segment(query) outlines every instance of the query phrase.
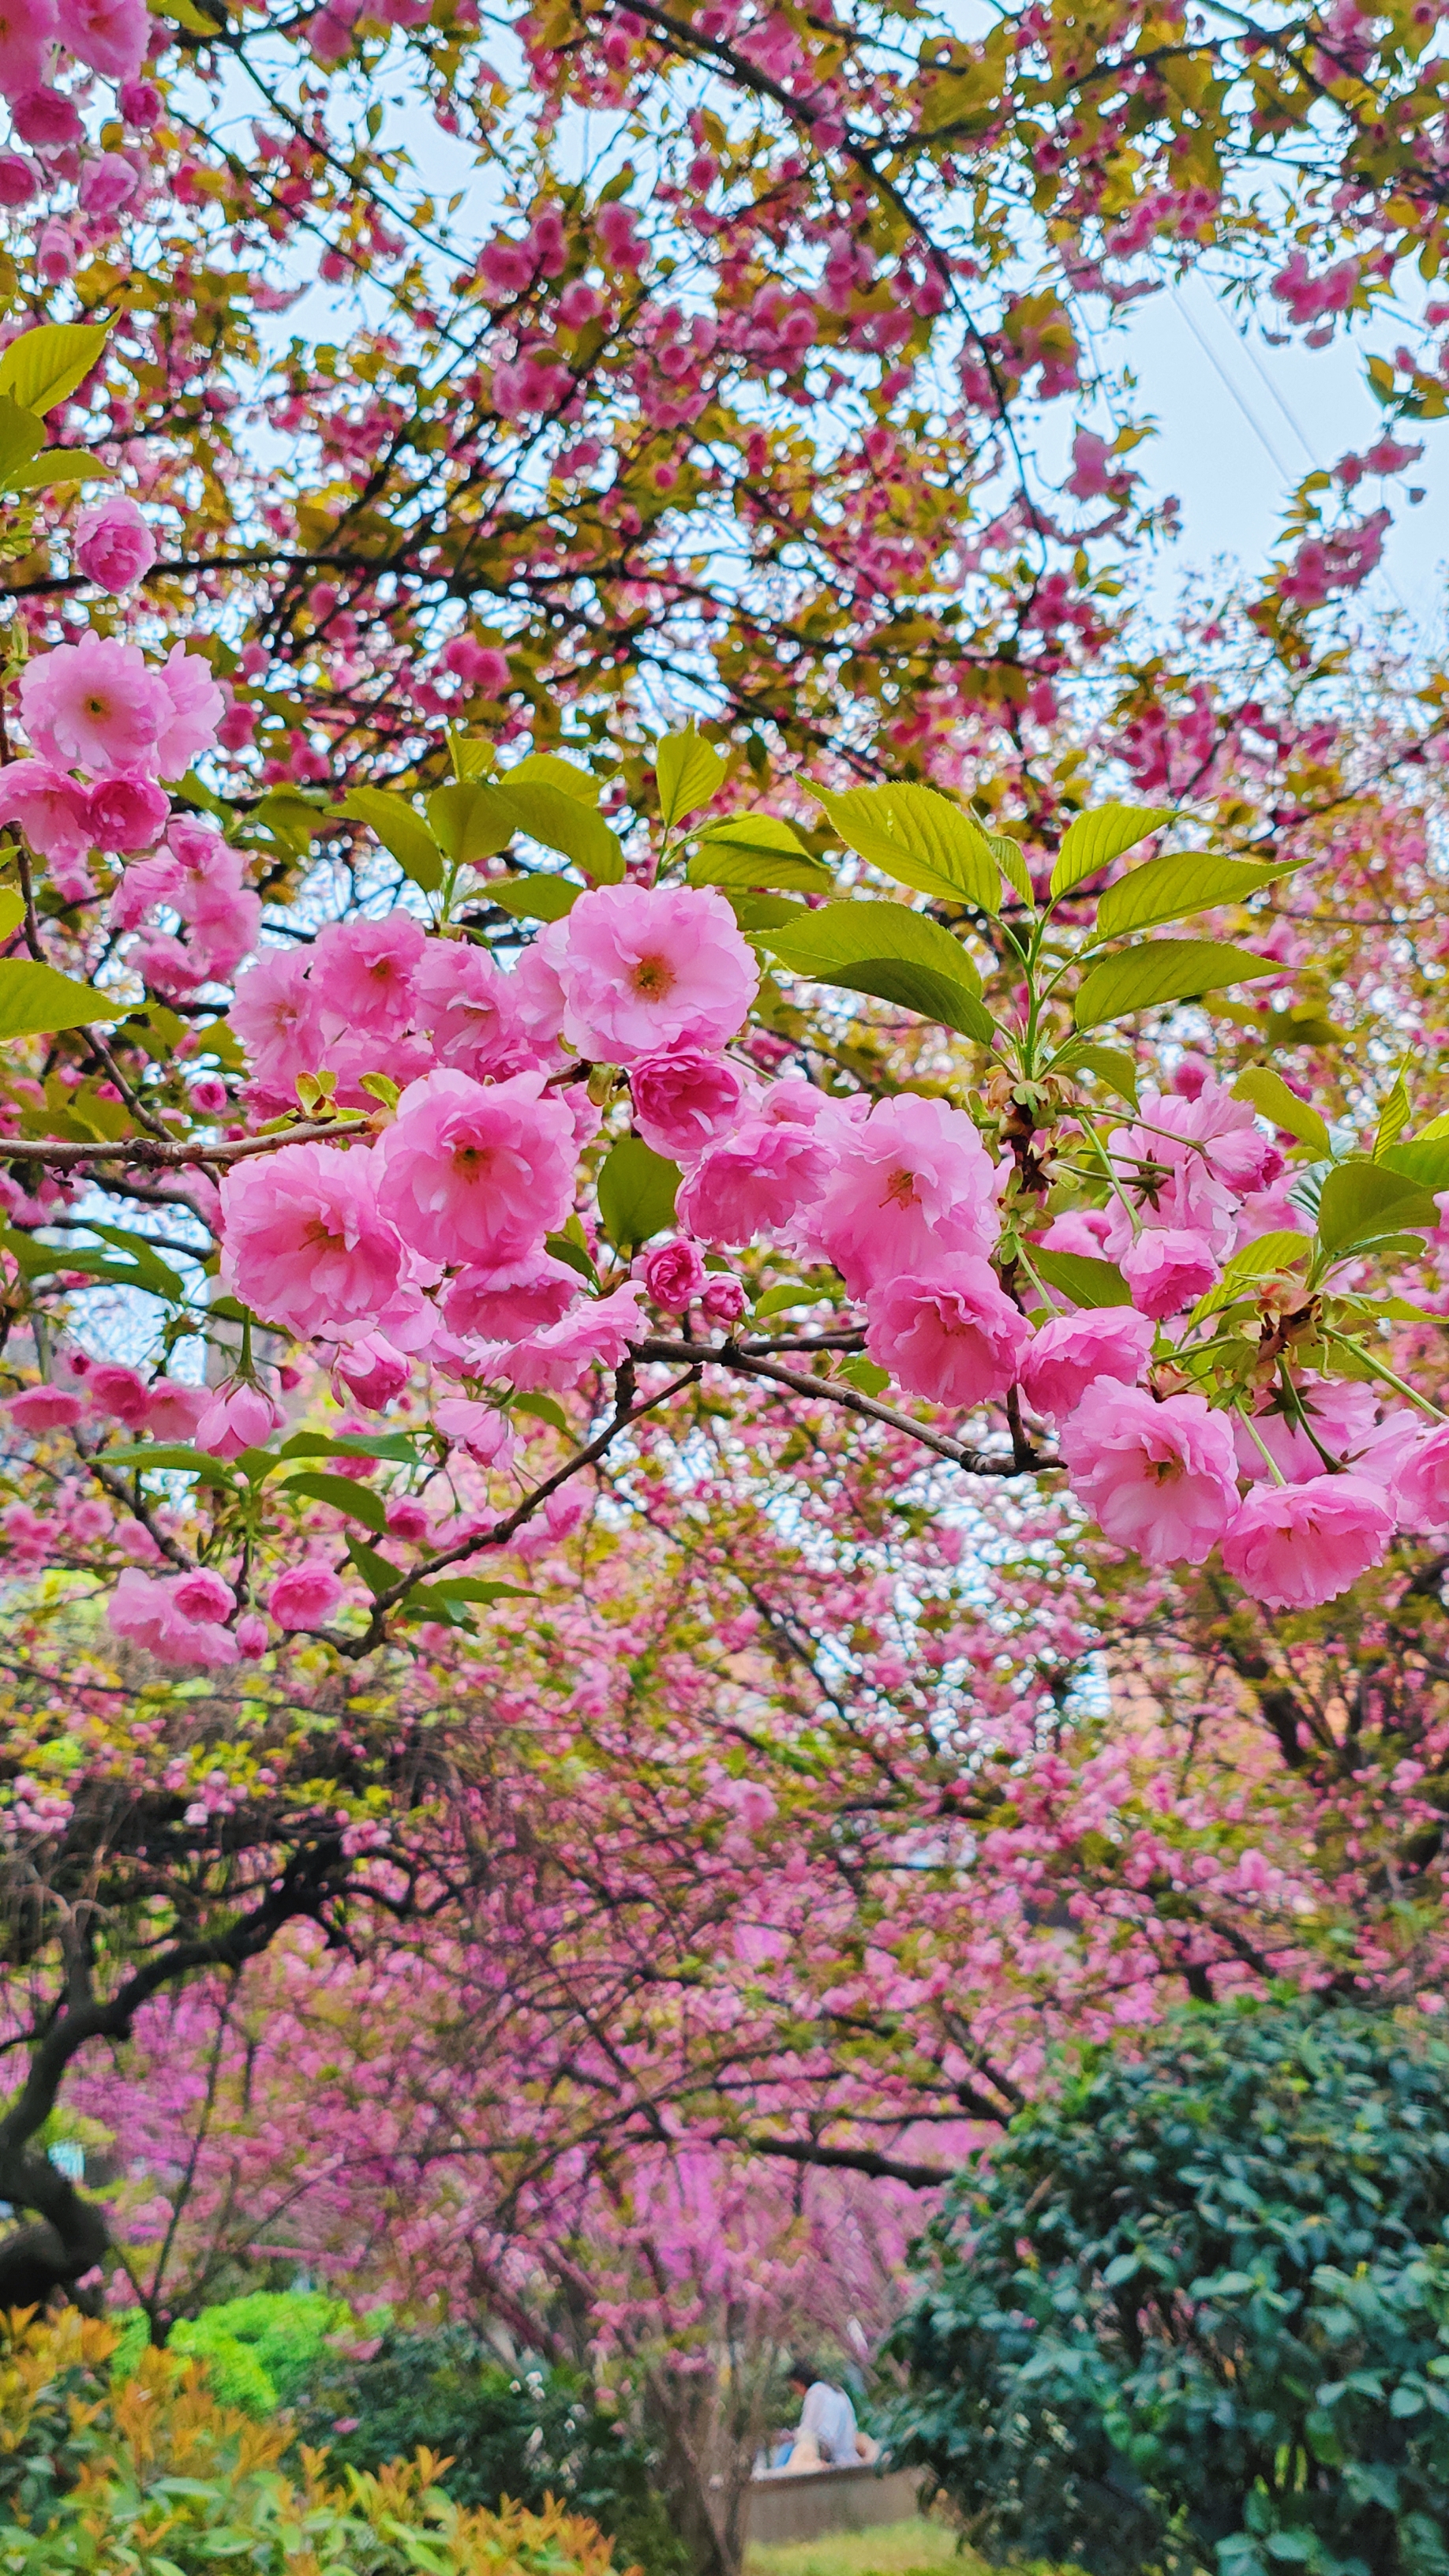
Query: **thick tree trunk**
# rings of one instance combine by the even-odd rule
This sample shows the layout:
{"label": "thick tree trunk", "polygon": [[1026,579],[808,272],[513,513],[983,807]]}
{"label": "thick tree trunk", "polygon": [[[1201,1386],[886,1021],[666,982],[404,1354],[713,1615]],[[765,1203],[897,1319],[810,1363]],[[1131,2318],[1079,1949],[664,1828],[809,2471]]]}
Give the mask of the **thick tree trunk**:
{"label": "thick tree trunk", "polygon": [[67,2295],[100,2264],[111,2242],[104,2209],[85,2198],[48,2158],[21,2148],[0,2156],[0,2196],[38,2216],[0,2240],[0,2311],[19,2306],[42,2306],[61,2293]]}

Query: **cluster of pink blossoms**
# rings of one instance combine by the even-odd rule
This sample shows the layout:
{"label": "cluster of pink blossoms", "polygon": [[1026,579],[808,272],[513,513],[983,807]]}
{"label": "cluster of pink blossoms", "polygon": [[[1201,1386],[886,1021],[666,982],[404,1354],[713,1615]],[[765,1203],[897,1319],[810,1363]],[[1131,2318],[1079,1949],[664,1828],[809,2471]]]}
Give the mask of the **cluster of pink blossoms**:
{"label": "cluster of pink blossoms", "polygon": [[[157,86],[143,75],[149,49],[166,41],[166,31],[141,0],[0,0],[0,94],[10,106],[11,144],[0,151],[0,207],[19,208],[49,198],[53,210],[36,231],[36,263],[42,280],[61,285],[111,226],[116,215],[141,200],[149,177],[145,157],[137,145],[95,150],[81,112],[93,75],[112,83],[121,120],[138,137],[155,124],[163,105]],[[74,187],[74,207],[67,217],[55,204],[59,187]],[[67,74],[75,77],[73,87],[60,86]]]}
{"label": "cluster of pink blossoms", "polygon": [[[429,938],[408,914],[327,928],[307,952],[265,953],[240,981],[233,1021],[251,1048],[260,1105],[294,1098],[298,1074],[332,1070],[340,1102],[371,1106],[363,1077],[383,1072],[402,1085],[395,1114],[375,1144],[296,1144],[233,1169],[222,1189],[225,1284],[261,1316],[328,1350],[339,1380],[363,1405],[385,1406],[425,1359],[442,1378],[483,1390],[570,1390],[644,1337],[644,1307],[732,1324],[744,1311],[742,1283],[704,1260],[754,1245],[833,1267],[862,1313],[867,1352],[908,1396],[963,1412],[1018,1394],[1027,1417],[1055,1427],[1074,1489],[1108,1535],[1156,1564],[1203,1561],[1213,1549],[1254,1596],[1277,1605],[1328,1599],[1382,1555],[1394,1527],[1449,1523],[1449,1430],[1424,1439],[1405,1412],[1382,1419],[1371,1388],[1310,1381],[1295,1420],[1269,1392],[1252,1423],[1187,1392],[1155,1393],[1147,1373],[1171,1354],[1161,1330],[1213,1285],[1233,1251],[1268,1230],[1302,1227],[1273,1138],[1195,1059],[1107,1140],[1118,1185],[1108,1208],[1059,1217],[1040,1238],[1045,1247],[1119,1260],[1132,1306],[1060,1315],[1034,1329],[993,1268],[1004,1184],[969,1116],[934,1097],[832,1098],[801,1078],[767,1081],[728,1050],[744,1026],[758,977],[753,955],[719,894],[629,883],[586,893],[508,971],[462,940]],[[597,1297],[547,1245],[574,1210],[578,1156],[601,1122],[578,1077],[595,1064],[623,1072],[637,1135],[680,1167],[677,1239],[648,1254],[628,1280]],[[505,1413],[482,1392],[441,1397],[438,1427],[496,1467],[513,1455]]]}

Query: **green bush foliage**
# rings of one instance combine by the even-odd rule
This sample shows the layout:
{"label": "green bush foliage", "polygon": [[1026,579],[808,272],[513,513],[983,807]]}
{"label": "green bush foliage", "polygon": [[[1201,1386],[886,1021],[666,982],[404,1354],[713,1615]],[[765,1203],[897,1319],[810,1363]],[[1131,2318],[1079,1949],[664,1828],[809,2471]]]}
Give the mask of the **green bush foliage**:
{"label": "green bush foliage", "polygon": [[[317,2292],[257,2292],[209,2307],[194,2319],[178,2321],[168,2336],[167,2349],[182,2357],[206,2362],[209,2386],[220,2403],[266,2419],[296,2402],[323,2361],[327,2336],[356,2327],[348,2305]],[[150,2340],[144,2312],[130,2308],[116,2318],[121,2333],[112,2372],[122,2379],[134,2372]]]}
{"label": "green bush foliage", "polygon": [[1076,2560],[1097,2576],[1213,2568],[1227,2576],[1442,2576],[1449,2562],[1449,2047],[1428,2021],[1299,2004],[1197,2010],[1136,2054],[1093,2052],[1063,2086],[966,2171],[916,2253],[927,2279],[888,2348],[909,2374],[891,2434],[898,2460],[925,2465],[988,2550]]}
{"label": "green bush foliage", "polygon": [[367,2470],[422,2445],[449,2461],[439,2480],[459,2506],[497,2508],[505,2496],[536,2508],[551,2494],[610,2534],[620,2564],[638,2563],[649,2576],[683,2576],[690,2560],[662,2501],[651,2489],[651,2458],[612,2414],[599,2407],[587,2382],[567,2370],[539,2365],[511,2371],[464,2329],[450,2328],[427,2334],[389,2333],[371,2358],[329,2357],[298,2417],[301,2440],[329,2447],[333,2462]]}

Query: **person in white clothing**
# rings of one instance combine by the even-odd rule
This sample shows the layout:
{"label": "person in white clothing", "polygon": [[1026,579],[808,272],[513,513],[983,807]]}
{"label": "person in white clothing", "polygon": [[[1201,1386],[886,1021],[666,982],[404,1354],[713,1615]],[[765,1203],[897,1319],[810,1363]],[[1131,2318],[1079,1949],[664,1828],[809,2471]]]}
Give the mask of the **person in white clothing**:
{"label": "person in white clothing", "polygon": [[786,2466],[792,2469],[854,2465],[873,2456],[875,2448],[859,2430],[849,2395],[814,2365],[800,2364],[790,2374],[790,2386],[803,2398],[801,2420]]}

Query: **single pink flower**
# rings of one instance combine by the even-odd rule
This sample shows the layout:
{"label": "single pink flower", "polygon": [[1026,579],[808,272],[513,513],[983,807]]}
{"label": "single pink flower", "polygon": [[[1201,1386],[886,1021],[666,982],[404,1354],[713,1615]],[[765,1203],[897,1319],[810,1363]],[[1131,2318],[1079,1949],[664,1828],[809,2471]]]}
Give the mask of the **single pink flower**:
{"label": "single pink flower", "polygon": [[227,1621],[235,1608],[235,1597],[231,1587],[215,1569],[199,1567],[182,1575],[172,1588],[172,1600],[182,1616],[193,1621]]}
{"label": "single pink flower", "polygon": [[379,1158],[375,1153],[302,1142],[233,1166],[220,1189],[224,1242],[221,1276],[226,1289],[266,1321],[283,1324],[305,1339],[334,1327],[377,1317],[393,1295],[406,1268],[403,1243],[395,1225],[382,1215],[378,1202]]}
{"label": "single pink flower", "polygon": [[1221,1537],[1237,1507],[1235,1460],[1230,1425],[1197,1394],[1178,1394],[1158,1404],[1146,1391],[1109,1379],[1094,1380],[1062,1427],[1059,1446],[1075,1493],[1111,1540],[1133,1549],[1151,1565],[1203,1561]]}
{"label": "single pink flower", "polygon": [[502,698],[510,685],[511,669],[508,655],[500,649],[483,645],[470,635],[462,635],[452,639],[443,651],[442,662],[445,669],[463,680],[468,687],[495,701]]}
{"label": "single pink flower", "polygon": [[732,1272],[707,1274],[701,1300],[705,1312],[714,1320],[729,1326],[742,1319],[747,1309],[747,1295],[743,1282]]}
{"label": "single pink flower", "polygon": [[622,1066],[681,1047],[716,1050],[735,1036],[746,1017],[758,983],[758,966],[726,900],[711,890],[619,884],[586,892],[540,942],[557,968],[565,997],[564,1034],[582,1055]]}
{"label": "single pink flower", "polygon": [[544,1234],[561,1226],[573,1199],[575,1164],[573,1124],[565,1104],[544,1094],[544,1076],[532,1071],[486,1087],[459,1072],[444,1069],[408,1087],[379,1149],[382,1191],[392,1216],[406,1241],[427,1260],[491,1269],[541,1247]]}
{"label": "single pink flower", "polygon": [[[1203,1235],[1220,1259],[1232,1249],[1239,1199],[1270,1186],[1283,1171],[1283,1154],[1258,1123],[1250,1104],[1236,1100],[1223,1084],[1208,1079],[1193,1097],[1143,1093],[1139,1121],[1113,1132],[1107,1141],[1121,1186],[1145,1227],[1179,1229]],[[1105,1249],[1109,1258],[1120,1259],[1130,1247],[1134,1230],[1128,1209],[1119,1197],[1110,1207]]]}
{"label": "single pink flower", "polygon": [[147,1426],[151,1407],[151,1391],[136,1370],[119,1363],[100,1363],[89,1372],[85,1382],[88,1396],[93,1408],[117,1419],[135,1432]]}
{"label": "single pink flower", "polygon": [[1020,1371],[1021,1386],[1031,1411],[1055,1421],[1071,1414],[1094,1379],[1110,1379],[1126,1385],[1134,1384],[1149,1356],[1154,1338],[1150,1320],[1125,1306],[1055,1317],[1035,1334]]}
{"label": "single pink flower", "polygon": [[118,105],[123,121],[135,131],[147,130],[158,121],[163,105],[162,95],[155,83],[144,79],[127,79],[121,83],[118,93]]}
{"label": "single pink flower", "polygon": [[316,1072],[325,1060],[320,1015],[307,973],[309,960],[305,951],[276,948],[264,950],[238,981],[229,1019],[231,1025],[247,1050],[257,1082],[270,1097],[284,1101],[293,1099],[298,1072]]}
{"label": "single pink flower", "polygon": [[170,813],[170,801],[164,789],[141,770],[115,770],[97,780],[86,798],[86,814],[90,840],[97,849],[126,856],[152,847],[165,827]]}
{"label": "single pink flower", "polygon": [[651,1302],[668,1313],[683,1314],[699,1296],[706,1278],[703,1260],[693,1242],[677,1238],[649,1253],[643,1263],[643,1282]]}
{"label": "single pink flower", "polygon": [[993,1167],[969,1117],[941,1101],[905,1093],[877,1104],[863,1120],[830,1122],[839,1159],[818,1203],[808,1211],[804,1226],[805,1239],[833,1262],[853,1297],[901,1273],[923,1275],[943,1268],[954,1255],[988,1253],[998,1233]]}
{"label": "single pink flower", "polygon": [[86,1408],[82,1398],[60,1387],[45,1384],[23,1390],[8,1400],[6,1408],[18,1429],[34,1434],[71,1427],[82,1418]]}
{"label": "single pink flower", "polygon": [[579,1301],[581,1277],[566,1263],[540,1251],[492,1269],[464,1269],[450,1284],[442,1304],[447,1328],[462,1337],[517,1341],[556,1323]]}
{"label": "single pink flower", "polygon": [[110,80],[125,80],[137,75],[145,58],[151,23],[145,0],[57,0],[57,31],[63,44],[81,61]]}
{"label": "single pink flower", "polygon": [[449,1397],[434,1405],[433,1420],[446,1439],[464,1448],[481,1463],[505,1470],[513,1458],[517,1443],[506,1416],[497,1407],[463,1397]]}
{"label": "single pink flower", "polygon": [[641,1289],[631,1281],[600,1300],[583,1300],[560,1323],[506,1351],[496,1371],[521,1391],[546,1390],[563,1393],[577,1387],[591,1368],[616,1369],[622,1364],[631,1341],[644,1338],[648,1326],[640,1311]]}
{"label": "single pink flower", "polygon": [[535,1048],[520,1008],[516,974],[503,973],[486,950],[459,941],[428,939],[414,977],[419,1025],[429,1032],[439,1062],[478,1079],[529,1069],[535,1061]]}
{"label": "single pink flower", "polygon": [[224,693],[214,680],[208,663],[179,644],[173,647],[157,677],[165,690],[168,710],[159,726],[155,757],[157,772],[164,779],[179,780],[202,753],[214,747],[226,704]]}
{"label": "single pink flower", "polygon": [[288,1631],[316,1627],[330,1616],[342,1599],[342,1585],[330,1566],[314,1559],[284,1571],[271,1586],[267,1606],[280,1627]]}
{"label": "single pink flower", "polygon": [[208,1389],[162,1378],[150,1387],[145,1427],[159,1441],[193,1445],[197,1426],[211,1400]]}
{"label": "single pink flower", "polygon": [[960,1408],[976,1406],[1004,1393],[1014,1380],[1031,1339],[1030,1325],[1002,1289],[986,1261],[964,1254],[927,1275],[908,1273],[881,1281],[868,1295],[866,1344],[869,1355],[910,1393],[936,1404]]}
{"label": "single pink flower", "polygon": [[262,1448],[286,1419],[282,1407],[258,1385],[241,1382],[215,1396],[195,1425],[194,1446],[224,1459],[233,1459],[249,1448]]}
{"label": "single pink flower", "polygon": [[1253,1598],[1271,1608],[1306,1608],[1337,1598],[1361,1574],[1381,1561],[1394,1528],[1394,1514],[1382,1488],[1354,1474],[1321,1474],[1301,1484],[1257,1486],[1241,1504],[1222,1542],[1223,1567]]}
{"label": "single pink flower", "polygon": [[65,862],[81,861],[92,846],[87,792],[63,770],[43,761],[25,760],[0,768],[0,820],[18,823],[32,849],[49,860]]}
{"label": "single pink flower", "polygon": [[[8,209],[15,209],[32,202],[40,185],[40,173],[35,164],[20,154],[10,151],[0,152],[0,205]],[[0,49],[3,49],[3,35],[0,35]],[[3,94],[3,81],[0,81],[0,94]]]}
{"label": "single pink flower", "polygon": [[635,1061],[629,1075],[635,1128],[655,1152],[688,1166],[735,1124],[746,1094],[743,1075],[723,1057],[690,1047]]}
{"label": "single pink flower", "polygon": [[[1325,1458],[1360,1473],[1359,1456],[1375,1439],[1378,1417],[1377,1397],[1371,1386],[1346,1380],[1329,1380],[1308,1372],[1297,1381],[1296,1392],[1308,1428],[1289,1412],[1280,1391],[1265,1397],[1252,1416],[1251,1426],[1240,1412],[1232,1416],[1239,1473],[1257,1482],[1271,1477],[1272,1471],[1263,1454],[1265,1449],[1286,1482],[1307,1482],[1325,1471]],[[1383,1481],[1376,1473],[1369,1480]]]}
{"label": "single pink flower", "polygon": [[233,1633],[240,1657],[249,1660],[258,1660],[266,1654],[270,1642],[267,1624],[264,1618],[254,1612],[248,1612],[236,1621]]}
{"label": "single pink flower", "polygon": [[409,1384],[413,1362],[378,1331],[361,1335],[339,1349],[333,1364],[334,1392],[339,1382],[365,1411],[381,1411]]}
{"label": "single pink flower", "polygon": [[424,952],[425,933],[409,914],[397,910],[381,921],[361,920],[327,925],[318,935],[313,950],[309,977],[325,1040],[352,1030],[387,1036],[397,1035],[411,1024],[415,1009],[414,973]]}
{"label": "single pink flower", "polygon": [[78,189],[78,203],[83,214],[105,221],[134,199],[140,186],[140,172],[123,153],[104,152],[83,164]]}
{"label": "single pink flower", "polygon": [[1402,1527],[1417,1531],[1441,1529],[1449,1524],[1449,1423],[1443,1423],[1418,1440],[1401,1461],[1394,1480]]}
{"label": "single pink flower", "polygon": [[151,528],[136,504],[126,496],[117,496],[83,509],[75,525],[74,558],[84,577],[116,596],[134,587],[155,564],[158,548]]}
{"label": "single pink flower", "polygon": [[48,50],[57,33],[56,0],[0,0],[0,94],[13,101],[38,88],[43,83]]}
{"label": "single pink flower", "polygon": [[19,681],[19,707],[31,741],[41,757],[64,769],[73,765],[94,772],[157,766],[158,737],[170,720],[171,700],[160,676],[148,668],[138,647],[88,631],[73,645],[62,645],[28,663]]}
{"label": "single pink flower", "polygon": [[1194,1305],[1219,1276],[1219,1264],[1205,1236],[1182,1228],[1145,1228],[1122,1256],[1121,1269],[1139,1313],[1158,1321]]}
{"label": "single pink flower", "polygon": [[835,1164],[834,1146],[807,1127],[747,1116],[724,1141],[707,1150],[677,1194],[677,1217],[700,1240],[735,1247],[747,1246],[759,1235],[778,1235],[818,1203]]}
{"label": "single pink flower", "polygon": [[424,1545],[430,1538],[432,1529],[431,1517],[425,1505],[417,1497],[402,1495],[390,1500],[385,1509],[385,1521],[388,1531],[407,1545],[417,1547]]}

